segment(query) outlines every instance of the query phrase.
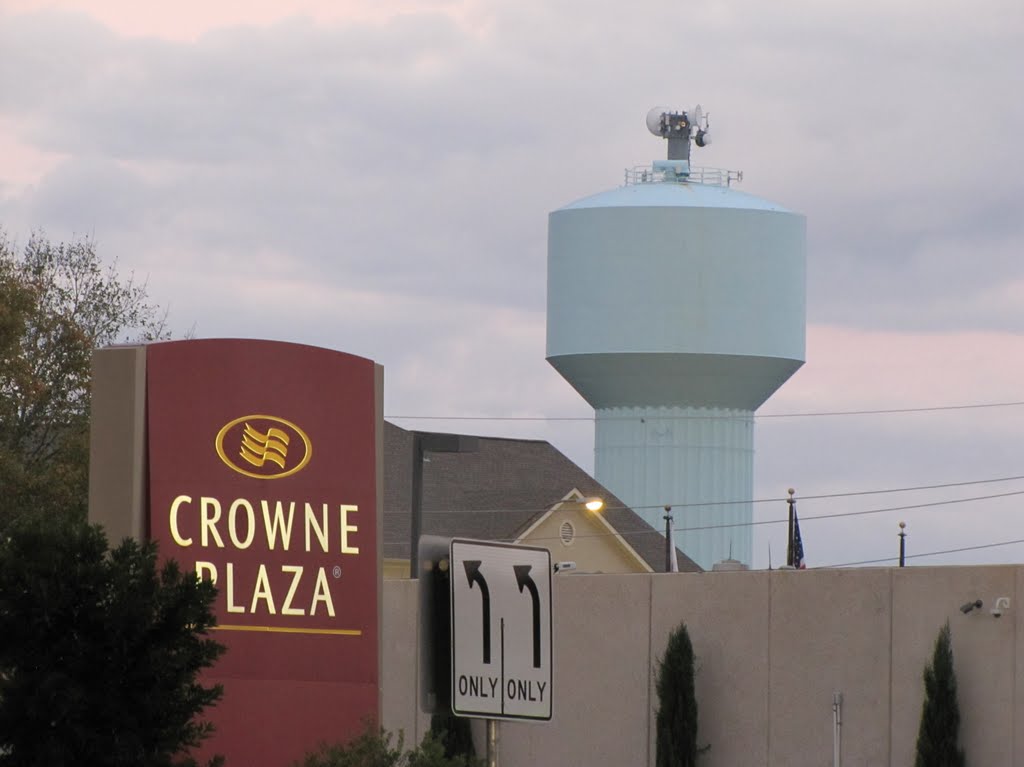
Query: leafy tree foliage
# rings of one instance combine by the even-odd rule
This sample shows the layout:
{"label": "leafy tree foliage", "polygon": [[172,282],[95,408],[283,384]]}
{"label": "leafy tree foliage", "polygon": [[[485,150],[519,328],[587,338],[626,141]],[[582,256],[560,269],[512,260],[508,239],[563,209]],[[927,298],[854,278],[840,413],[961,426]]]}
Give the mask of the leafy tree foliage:
{"label": "leafy tree foliage", "polygon": [[697,745],[698,708],[695,695],[693,647],[685,624],[680,624],[670,635],[665,654],[659,663],[656,684],[659,706],[656,718],[656,767],[693,767],[702,751]]}
{"label": "leafy tree foliage", "polygon": [[111,551],[101,528],[61,514],[20,518],[0,535],[0,765],[7,767],[86,765],[96,767],[165,767],[190,761],[175,761],[183,748],[197,746],[210,732],[211,726],[195,718],[221,697],[219,686],[204,687],[196,677],[217,660],[224,648],[206,635],[215,622],[211,606],[216,592],[211,583],[181,572],[173,561],[158,567],[156,543],[139,544],[129,539]]}
{"label": "leafy tree foliage", "polygon": [[916,750],[915,767],[965,767],[965,755],[959,744],[959,732],[960,716],[957,692],[957,683],[954,670],[950,628],[948,620],[940,631],[935,643],[932,661],[924,670],[925,699],[923,705]]}
{"label": "leafy tree foliage", "polygon": [[308,754],[303,761],[296,763],[295,767],[477,767],[481,762],[467,755],[446,756],[444,744],[429,732],[418,748],[408,751],[404,750],[404,738],[400,733],[397,738],[387,731],[368,727],[362,734],[347,744],[322,745],[316,752]]}
{"label": "leafy tree foliage", "polygon": [[91,350],[113,343],[166,337],[161,313],[147,302],[145,286],[120,279],[114,266],[103,267],[92,240],[80,239],[70,243],[53,243],[40,234],[33,235],[19,254],[0,230],[0,488],[0,527],[17,513],[48,510],[68,511],[85,519],[88,476],[88,429]]}

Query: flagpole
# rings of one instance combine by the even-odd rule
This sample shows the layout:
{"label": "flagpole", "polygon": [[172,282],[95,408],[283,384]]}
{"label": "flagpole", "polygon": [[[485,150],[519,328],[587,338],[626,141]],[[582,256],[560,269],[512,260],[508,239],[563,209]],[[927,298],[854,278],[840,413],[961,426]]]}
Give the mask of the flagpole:
{"label": "flagpole", "polygon": [[792,487],[788,489],[788,524],[787,555],[786,564],[791,567],[795,565],[794,558],[794,525],[795,503],[794,497],[795,491]]}
{"label": "flagpole", "polygon": [[899,567],[905,567],[905,539],[906,535],[905,530],[906,524],[902,521],[899,522],[900,533],[898,534],[900,539],[899,554]]}

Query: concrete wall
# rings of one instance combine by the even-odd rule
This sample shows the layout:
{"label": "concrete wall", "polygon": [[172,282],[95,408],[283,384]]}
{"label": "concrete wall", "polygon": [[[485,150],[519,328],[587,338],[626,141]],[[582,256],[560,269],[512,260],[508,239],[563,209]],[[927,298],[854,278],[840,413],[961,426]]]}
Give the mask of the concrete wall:
{"label": "concrete wall", "polygon": [[[1016,596],[1024,593],[1024,566],[613,575],[558,575],[554,581],[554,715],[551,723],[501,723],[502,767],[548,764],[645,767],[654,764],[655,669],[671,631],[685,620],[696,652],[700,743],[712,746],[700,763],[706,767],[733,767],[738,764],[807,767],[833,764],[832,700],[835,692],[843,693],[842,763],[844,767],[912,765],[923,694],[922,673],[944,621],[951,623],[962,720],[961,737],[969,762],[994,767],[1024,763],[1024,728],[1015,727],[1024,709],[1024,630]],[[416,581],[385,582],[384,651],[384,725],[418,741],[429,725],[429,716],[416,712]],[[1010,597],[1012,607],[998,620],[989,613],[997,597]],[[960,605],[981,598],[984,608],[963,615]]]}

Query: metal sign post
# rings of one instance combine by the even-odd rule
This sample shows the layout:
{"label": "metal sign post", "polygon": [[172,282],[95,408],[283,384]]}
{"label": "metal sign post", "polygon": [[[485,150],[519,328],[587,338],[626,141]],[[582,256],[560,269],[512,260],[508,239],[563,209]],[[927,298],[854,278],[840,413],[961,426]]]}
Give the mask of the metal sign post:
{"label": "metal sign post", "polygon": [[498,720],[492,719],[486,719],[486,767],[498,767],[499,763],[498,757],[499,743],[499,724]]}

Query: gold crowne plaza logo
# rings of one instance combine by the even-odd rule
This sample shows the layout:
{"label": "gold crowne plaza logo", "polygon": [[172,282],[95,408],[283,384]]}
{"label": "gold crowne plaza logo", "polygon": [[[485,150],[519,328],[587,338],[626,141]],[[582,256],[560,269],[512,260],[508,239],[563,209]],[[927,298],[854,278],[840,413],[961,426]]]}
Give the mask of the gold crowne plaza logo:
{"label": "gold crowne plaza logo", "polygon": [[286,432],[280,429],[272,427],[268,428],[266,433],[262,433],[246,423],[244,428],[241,445],[240,457],[254,467],[263,467],[268,460],[278,465],[281,469],[285,469],[287,457],[287,451],[290,438]]}
{"label": "gold crowne plaza logo", "polygon": [[235,471],[244,475],[260,479],[278,479],[295,474],[307,465],[312,455],[312,446],[309,438],[302,429],[290,421],[274,416],[258,414],[253,414],[234,419],[221,428],[216,438],[216,451],[222,462]]}

